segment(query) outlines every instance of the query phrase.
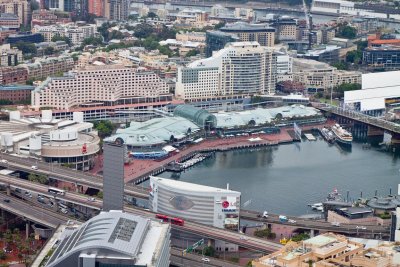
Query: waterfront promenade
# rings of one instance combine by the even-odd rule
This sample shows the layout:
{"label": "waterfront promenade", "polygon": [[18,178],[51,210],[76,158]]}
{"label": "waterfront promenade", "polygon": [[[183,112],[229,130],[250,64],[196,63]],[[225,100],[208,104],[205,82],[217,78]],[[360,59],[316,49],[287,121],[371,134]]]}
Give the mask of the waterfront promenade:
{"label": "waterfront promenade", "polygon": [[[281,128],[279,133],[269,134],[255,134],[247,136],[238,136],[227,138],[221,138],[205,140],[198,144],[191,145],[181,148],[179,152],[162,160],[158,161],[149,159],[132,159],[131,163],[125,166],[125,183],[140,181],[151,175],[155,175],[164,171],[164,166],[171,162],[178,161],[197,152],[210,151],[221,151],[244,148],[267,146],[293,142],[293,137],[289,132],[294,130],[291,126],[286,128]],[[95,174],[99,174],[102,170],[102,156],[99,156],[96,160],[96,167],[90,171]],[[332,122],[328,122],[324,124],[301,126],[301,130],[310,130],[314,128],[319,128]],[[250,138],[259,138],[259,141],[249,141]]]}

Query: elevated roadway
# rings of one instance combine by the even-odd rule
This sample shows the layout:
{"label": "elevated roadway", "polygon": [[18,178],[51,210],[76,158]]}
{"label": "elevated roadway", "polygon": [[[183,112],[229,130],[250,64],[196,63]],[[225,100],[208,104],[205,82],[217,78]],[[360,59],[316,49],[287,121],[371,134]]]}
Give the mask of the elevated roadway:
{"label": "elevated roadway", "polygon": [[[50,178],[67,182],[73,183],[77,185],[85,186],[96,189],[102,190],[103,186],[103,176],[94,175],[75,170],[69,168],[61,167],[55,164],[47,163],[36,160],[35,159],[23,158],[7,154],[1,153],[0,158],[8,161],[8,163],[4,163],[0,161],[0,165],[7,168],[11,170],[22,171],[38,174],[46,175]],[[125,186],[125,194],[129,196],[146,199],[148,198],[148,191],[139,187],[129,186]],[[38,170],[33,170],[32,167],[33,165],[38,167]]]}
{"label": "elevated roadway", "polygon": [[259,222],[266,223],[277,224],[281,224],[305,229],[334,232],[352,235],[354,234],[381,235],[389,235],[390,229],[387,227],[376,225],[370,225],[366,226],[365,225],[366,229],[361,229],[359,224],[342,224],[339,226],[334,226],[328,222],[318,220],[302,219],[300,218],[287,216],[288,218],[296,221],[295,223],[285,222],[281,222],[278,215],[270,215],[266,218],[258,217],[260,213],[246,210],[240,210],[240,218],[246,220]]}
{"label": "elevated roadway", "polygon": [[[224,229],[222,229],[185,220],[184,226],[180,226],[172,224],[172,228],[180,231],[198,235],[205,238],[215,239],[224,241],[239,245],[239,246],[250,249],[263,252],[272,252],[277,250],[282,247],[281,245],[262,239],[243,235],[239,233]],[[93,202],[88,200],[87,196],[72,192],[66,192],[65,195],[54,195],[47,192],[48,188],[47,186],[8,176],[0,176],[1,183],[7,183],[14,187],[22,188],[22,191],[27,190],[45,195],[51,198],[55,197],[58,199],[84,206],[99,210],[102,208],[102,201],[98,199]],[[126,212],[150,218],[155,218],[155,213],[133,207],[129,205],[125,205],[124,210]],[[35,203],[37,199],[29,198],[31,199],[25,198]],[[47,210],[47,211],[56,214],[60,214],[54,211]],[[23,201],[27,206],[29,212],[29,204]],[[24,213],[21,215],[25,216]]]}
{"label": "elevated roadway", "polygon": [[[390,232],[389,228],[381,226],[366,226],[366,229],[356,228],[360,225],[347,224],[343,224],[339,226],[333,226],[328,222],[315,220],[303,219],[295,217],[288,217],[296,221],[296,223],[281,222],[278,215],[270,214],[268,218],[261,218],[259,212],[247,210],[241,210],[240,218],[246,220],[264,223],[283,224],[304,229],[335,232],[352,235],[356,234],[388,236]],[[243,242],[242,236],[234,232],[195,223],[191,226],[191,222],[186,222],[185,227],[182,231],[201,235],[205,237],[218,239],[234,243],[238,241]],[[55,195],[48,192],[48,187],[44,185],[31,182],[10,176],[0,175],[0,183],[7,184],[14,188],[19,188],[39,193],[53,199]],[[93,202],[88,200],[88,196],[73,192],[66,192],[65,196],[56,194],[55,198],[99,211],[102,207],[102,201],[99,199]],[[136,208],[126,205],[125,210],[135,214],[142,215],[148,217],[154,217],[154,213]],[[263,239],[251,240],[250,238],[249,242],[245,242],[248,248],[258,250],[253,242],[259,242]],[[261,246],[261,248],[273,244],[272,242],[267,242]],[[226,236],[228,231],[230,235],[234,234],[234,236]],[[172,227],[178,227],[174,225]]]}
{"label": "elevated roadway", "polygon": [[201,255],[193,254],[186,254],[184,257],[182,254],[182,250],[172,247],[171,250],[171,263],[173,266],[177,266],[204,267],[239,267],[240,265],[225,261],[221,260],[221,259],[204,256],[209,259],[209,262],[203,262],[202,259],[203,258]]}
{"label": "elevated roadway", "polygon": [[[5,195],[4,193],[0,193],[0,209],[5,210],[17,216],[20,216],[26,218],[30,221],[46,226],[55,230],[59,224],[66,223],[69,219],[68,217],[42,208],[28,203],[17,198],[10,196]],[[9,202],[4,201],[8,198]]]}

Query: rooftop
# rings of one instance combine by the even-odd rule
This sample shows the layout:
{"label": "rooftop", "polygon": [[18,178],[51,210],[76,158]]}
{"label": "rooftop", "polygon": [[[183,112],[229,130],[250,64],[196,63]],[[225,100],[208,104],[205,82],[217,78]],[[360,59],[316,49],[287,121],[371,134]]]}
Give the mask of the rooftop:
{"label": "rooftop", "polygon": [[202,192],[206,194],[225,193],[232,193],[239,194],[240,196],[240,192],[231,190],[218,188],[209,186],[207,186],[191,183],[180,181],[169,179],[154,176],[150,176],[151,181],[157,181],[158,184],[162,184],[166,186],[166,187],[170,187],[175,189],[179,189],[185,191]]}
{"label": "rooftop", "polygon": [[261,31],[268,31],[275,32],[275,29],[271,27],[267,24],[252,24],[244,22],[235,22],[237,23],[229,24],[228,24],[220,29],[222,31],[228,32],[231,31],[238,31],[236,32],[245,31],[256,31],[254,32]]}
{"label": "rooftop", "polygon": [[158,244],[160,239],[165,239],[169,230],[169,225],[153,221],[149,219],[119,211],[111,211],[109,212],[102,212],[97,216],[91,219],[77,229],[65,234],[61,239],[58,246],[49,260],[48,266],[62,266],[58,264],[69,262],[70,263],[74,262],[78,263],[78,256],[85,255],[101,258],[117,258],[132,259],[135,264],[146,266],[153,266],[153,259],[157,259],[161,252]]}

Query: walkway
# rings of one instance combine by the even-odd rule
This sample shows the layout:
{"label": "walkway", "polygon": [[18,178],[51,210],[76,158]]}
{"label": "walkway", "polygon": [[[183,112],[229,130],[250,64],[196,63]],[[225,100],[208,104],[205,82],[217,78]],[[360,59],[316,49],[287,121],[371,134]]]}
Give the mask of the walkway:
{"label": "walkway", "polygon": [[319,103],[311,103],[315,108],[338,115],[354,120],[389,131],[389,132],[394,133],[400,134],[400,125],[380,118],[371,116],[358,112],[351,110],[345,109],[327,104]]}

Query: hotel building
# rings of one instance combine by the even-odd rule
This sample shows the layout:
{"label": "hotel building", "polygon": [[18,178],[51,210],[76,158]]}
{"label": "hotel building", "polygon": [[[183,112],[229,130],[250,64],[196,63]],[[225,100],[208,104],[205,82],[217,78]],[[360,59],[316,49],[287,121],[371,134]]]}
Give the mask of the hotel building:
{"label": "hotel building", "polygon": [[195,61],[184,68],[179,68],[178,71],[175,94],[178,99],[191,100],[220,96],[235,95],[274,94],[275,88],[275,67],[276,58],[272,49],[260,46],[257,42],[239,42],[233,43],[223,49],[214,53],[212,57]]}

